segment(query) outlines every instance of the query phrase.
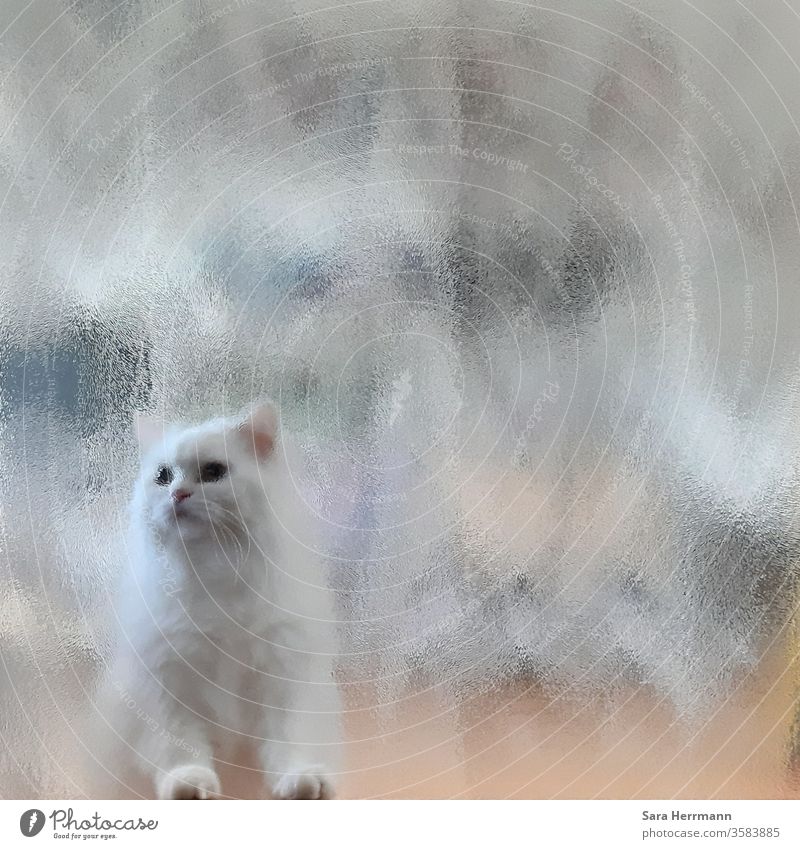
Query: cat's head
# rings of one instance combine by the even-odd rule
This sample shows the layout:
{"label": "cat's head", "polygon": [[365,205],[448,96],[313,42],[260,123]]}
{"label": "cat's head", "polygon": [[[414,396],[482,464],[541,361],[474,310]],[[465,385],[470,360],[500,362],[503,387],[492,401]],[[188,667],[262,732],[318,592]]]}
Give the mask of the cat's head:
{"label": "cat's head", "polygon": [[278,435],[278,413],[271,403],[265,401],[238,418],[216,419],[194,426],[167,424],[147,416],[137,415],[136,426],[141,452],[141,471],[137,484],[135,510],[166,542],[171,538],[188,540],[245,530],[252,523],[265,519],[269,465],[273,463]]}

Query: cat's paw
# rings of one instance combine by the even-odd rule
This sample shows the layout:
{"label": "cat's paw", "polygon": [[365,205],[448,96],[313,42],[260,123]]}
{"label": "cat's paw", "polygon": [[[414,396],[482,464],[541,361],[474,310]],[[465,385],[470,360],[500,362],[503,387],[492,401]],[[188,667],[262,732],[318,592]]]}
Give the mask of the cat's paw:
{"label": "cat's paw", "polygon": [[216,798],[220,793],[221,789],[218,776],[213,770],[204,766],[191,764],[175,768],[161,778],[158,785],[158,798],[163,799],[184,799],[203,800]]}
{"label": "cat's paw", "polygon": [[304,773],[287,774],[278,779],[272,790],[273,799],[294,800],[326,800],[335,798],[335,792],[330,779],[313,771],[303,772]]}

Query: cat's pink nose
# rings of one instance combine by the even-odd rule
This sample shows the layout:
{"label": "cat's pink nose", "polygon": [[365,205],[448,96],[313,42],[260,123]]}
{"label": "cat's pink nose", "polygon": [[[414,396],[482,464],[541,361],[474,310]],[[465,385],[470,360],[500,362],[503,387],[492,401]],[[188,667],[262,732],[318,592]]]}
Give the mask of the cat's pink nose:
{"label": "cat's pink nose", "polygon": [[172,492],[171,497],[174,502],[178,504],[189,498],[191,494],[188,490],[180,488]]}

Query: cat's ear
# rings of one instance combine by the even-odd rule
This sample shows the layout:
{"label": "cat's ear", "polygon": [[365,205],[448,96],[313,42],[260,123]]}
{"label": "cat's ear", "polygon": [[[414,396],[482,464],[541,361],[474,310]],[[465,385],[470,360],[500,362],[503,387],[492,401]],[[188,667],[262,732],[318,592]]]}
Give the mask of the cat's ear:
{"label": "cat's ear", "polygon": [[270,401],[264,401],[250,409],[250,410],[236,428],[237,433],[244,441],[247,447],[252,451],[259,462],[266,460],[273,452],[277,439],[279,418],[276,406]]}
{"label": "cat's ear", "polygon": [[165,423],[161,420],[155,418],[146,414],[134,412],[134,431],[138,441],[142,453],[149,451],[156,443],[163,442],[166,430]]}

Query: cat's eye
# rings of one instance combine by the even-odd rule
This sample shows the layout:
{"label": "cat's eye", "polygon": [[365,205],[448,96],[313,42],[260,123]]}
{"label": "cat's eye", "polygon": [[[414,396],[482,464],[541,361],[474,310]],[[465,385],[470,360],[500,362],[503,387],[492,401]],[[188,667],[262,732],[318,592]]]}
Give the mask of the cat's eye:
{"label": "cat's eye", "polygon": [[160,465],[155,478],[156,483],[161,486],[167,486],[173,481],[174,477],[173,469],[166,465]]}
{"label": "cat's eye", "polygon": [[228,470],[224,464],[219,462],[208,462],[201,467],[200,478],[201,482],[214,482],[219,480],[224,477]]}

